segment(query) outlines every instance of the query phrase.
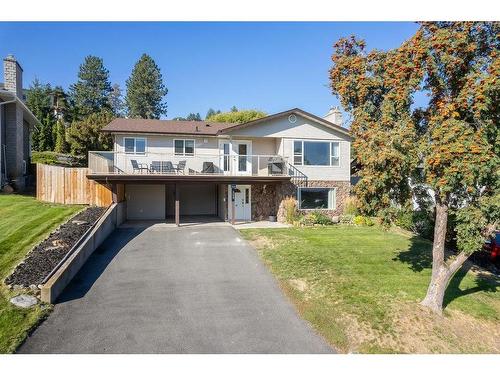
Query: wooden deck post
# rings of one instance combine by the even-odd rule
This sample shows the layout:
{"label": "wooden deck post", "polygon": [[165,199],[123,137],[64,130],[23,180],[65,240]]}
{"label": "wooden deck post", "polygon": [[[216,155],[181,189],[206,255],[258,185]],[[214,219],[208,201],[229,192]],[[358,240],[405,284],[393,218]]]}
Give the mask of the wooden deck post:
{"label": "wooden deck post", "polygon": [[179,213],[180,208],[179,197],[180,194],[177,182],[175,185],[175,220],[176,226],[180,227],[180,211]]}

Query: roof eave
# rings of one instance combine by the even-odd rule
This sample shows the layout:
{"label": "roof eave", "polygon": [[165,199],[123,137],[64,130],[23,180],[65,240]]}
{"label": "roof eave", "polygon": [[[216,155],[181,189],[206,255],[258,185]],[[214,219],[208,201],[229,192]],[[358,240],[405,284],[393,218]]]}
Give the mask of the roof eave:
{"label": "roof eave", "polygon": [[23,101],[15,94],[9,91],[5,90],[0,90],[0,96],[3,100],[3,98],[7,98],[7,100],[15,100],[17,104],[19,104],[23,110],[23,114],[27,121],[30,125],[36,128],[36,126],[41,126],[40,122],[34,115]]}

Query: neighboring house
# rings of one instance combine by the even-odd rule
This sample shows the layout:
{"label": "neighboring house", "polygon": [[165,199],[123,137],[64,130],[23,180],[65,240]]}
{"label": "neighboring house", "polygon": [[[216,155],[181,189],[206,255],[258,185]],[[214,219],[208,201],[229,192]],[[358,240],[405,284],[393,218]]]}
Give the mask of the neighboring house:
{"label": "neighboring house", "polygon": [[3,188],[7,183],[12,184],[15,189],[20,190],[24,190],[31,177],[29,172],[30,158],[31,153],[30,146],[30,134],[34,127],[39,125],[39,122],[27,107],[24,101],[25,98],[22,86],[22,68],[13,56],[9,55],[4,60],[4,83],[0,83],[0,188]]}
{"label": "neighboring house", "polygon": [[111,133],[114,139],[114,152],[89,152],[89,178],[112,186],[115,201],[123,195],[126,201],[128,219],[163,219],[174,215],[178,224],[180,215],[210,215],[225,220],[268,220],[269,216],[276,216],[280,222],[284,219],[282,202],[285,197],[292,196],[297,198],[301,210],[321,210],[331,216],[341,214],[350,190],[350,150],[351,138],[347,129],[341,126],[341,112],[334,107],[324,119],[296,108],[242,124],[230,124],[193,121],[179,121],[132,119],[115,119],[102,130]]}

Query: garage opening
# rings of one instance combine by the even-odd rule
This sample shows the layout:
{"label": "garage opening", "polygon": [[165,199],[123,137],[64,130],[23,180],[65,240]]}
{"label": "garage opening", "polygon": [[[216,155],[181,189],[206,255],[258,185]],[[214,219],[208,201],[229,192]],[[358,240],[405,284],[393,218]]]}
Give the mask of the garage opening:
{"label": "garage opening", "polygon": [[[130,220],[150,220],[175,221],[175,184],[164,184],[160,185],[150,184],[127,184],[125,187],[125,195],[127,202],[127,218]],[[198,184],[193,183],[189,184],[178,184],[179,194],[179,204],[180,222],[193,222],[220,221],[225,219],[225,213],[224,206],[225,196],[222,191],[222,185],[214,183],[202,183]]]}

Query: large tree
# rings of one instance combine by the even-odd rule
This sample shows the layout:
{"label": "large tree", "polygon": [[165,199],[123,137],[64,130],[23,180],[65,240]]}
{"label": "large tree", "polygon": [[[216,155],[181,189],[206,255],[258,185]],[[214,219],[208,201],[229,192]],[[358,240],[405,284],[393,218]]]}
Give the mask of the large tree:
{"label": "large tree", "polygon": [[266,116],[266,113],[258,110],[233,110],[237,107],[233,107],[229,112],[216,113],[205,119],[208,121],[214,122],[231,123],[242,123],[258,119]]}
{"label": "large tree", "polygon": [[167,111],[167,106],[163,99],[167,95],[168,91],[163,81],[163,78],[159,68],[151,57],[147,54],[143,54],[137,63],[136,63],[130,76],[126,83],[127,89],[126,99],[125,99],[128,115],[130,117],[136,118],[159,119],[162,115],[166,115]]}
{"label": "large tree", "polygon": [[40,148],[40,143],[43,143],[43,148],[52,143],[52,139],[45,139],[47,133],[51,138],[51,128],[48,133],[44,123],[51,112],[51,88],[49,84],[42,84],[39,80],[35,78],[26,94],[26,103],[28,107],[35,116],[43,125],[36,127],[32,135],[32,149],[38,151],[42,151]]}
{"label": "large tree", "polygon": [[111,93],[110,94],[109,99],[109,103],[112,113],[117,117],[123,117],[125,112],[125,105],[123,101],[121,88],[119,84],[113,84]]}
{"label": "large tree", "polygon": [[113,120],[114,116],[110,111],[102,111],[104,112],[94,113],[82,120],[73,122],[71,126],[66,131],[66,138],[72,154],[77,156],[88,157],[88,151],[99,150],[112,150],[112,139],[109,134],[101,132],[102,128]]}
{"label": "large tree", "polygon": [[[473,251],[480,249],[484,240],[498,223],[500,211],[499,193],[500,137],[498,128],[500,87],[499,23],[441,22],[437,23],[422,23],[413,37],[394,50],[366,52],[364,42],[353,37],[340,39],[335,45],[330,80],[333,93],[339,96],[344,107],[353,115],[352,132],[355,137],[354,146],[358,160],[362,167],[360,184],[356,188],[365,212],[376,213],[393,205],[403,205],[411,195],[409,180],[420,178],[433,193],[435,201],[435,217],[432,274],[427,294],[421,303],[436,312],[441,313],[446,287],[453,276]],[[451,256],[445,252],[448,216],[452,212],[457,218],[452,229],[457,240],[457,247]],[[415,108],[414,99],[417,92],[427,93],[429,100],[423,108]]]}
{"label": "large tree", "polygon": [[109,78],[109,71],[104,67],[103,59],[98,57],[89,55],[85,59],[82,65],[80,65],[78,76],[78,81],[70,87],[71,100],[75,110],[75,115],[80,119],[93,113],[99,112],[111,108],[110,104],[109,97],[112,92],[112,88]]}

